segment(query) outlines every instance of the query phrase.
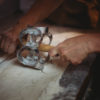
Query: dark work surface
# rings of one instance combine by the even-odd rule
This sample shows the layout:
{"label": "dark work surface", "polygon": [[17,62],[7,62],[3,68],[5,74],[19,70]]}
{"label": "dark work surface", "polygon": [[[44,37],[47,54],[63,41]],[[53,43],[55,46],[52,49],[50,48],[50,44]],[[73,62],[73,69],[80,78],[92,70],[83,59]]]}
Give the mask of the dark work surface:
{"label": "dark work surface", "polygon": [[89,88],[92,90],[88,92],[87,91],[87,96],[86,100],[100,100],[100,54],[97,54],[97,56],[92,66],[92,71],[91,78],[91,82]]}
{"label": "dark work surface", "polygon": [[62,76],[59,82],[59,84],[64,90],[64,91],[54,95],[54,98],[51,100],[82,100],[82,98],[84,95],[86,89],[88,85],[89,79],[89,73],[94,60],[96,56],[95,54],[91,54],[91,56],[90,54],[86,60],[85,59],[83,63],[77,66],[73,66],[71,63],[69,66],[65,71]]}

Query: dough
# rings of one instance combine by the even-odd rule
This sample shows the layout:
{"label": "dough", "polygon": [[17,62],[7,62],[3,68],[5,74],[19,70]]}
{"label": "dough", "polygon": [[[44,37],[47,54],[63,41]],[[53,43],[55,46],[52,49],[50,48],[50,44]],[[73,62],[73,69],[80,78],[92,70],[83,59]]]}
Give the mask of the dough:
{"label": "dough", "polygon": [[[24,66],[18,63],[16,57],[15,59],[9,60],[5,62],[0,65],[0,100],[51,100],[54,96],[55,94],[61,92],[59,91],[63,91],[63,88],[59,86],[59,81],[62,75],[68,64],[66,62],[66,65],[62,66],[63,65],[57,66],[57,63],[51,63],[49,62],[44,65],[44,69],[42,73],[42,71],[27,67]],[[53,40],[51,45],[57,46],[56,45],[61,42],[67,38],[78,35],[76,34],[71,35],[70,32],[69,33],[55,34],[53,34]],[[1,61],[4,58],[0,58]],[[50,30],[51,32],[53,31],[51,30]]]}

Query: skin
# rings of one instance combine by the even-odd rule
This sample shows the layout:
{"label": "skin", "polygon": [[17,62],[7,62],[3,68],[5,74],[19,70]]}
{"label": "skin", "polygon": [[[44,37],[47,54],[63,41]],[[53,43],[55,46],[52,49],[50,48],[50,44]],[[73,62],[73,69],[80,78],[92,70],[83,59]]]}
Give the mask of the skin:
{"label": "skin", "polygon": [[93,35],[89,34],[85,34],[87,35],[83,35],[72,38],[64,41],[58,45],[54,48],[49,51],[49,55],[53,57],[57,55],[58,53],[62,59],[65,60],[69,61],[70,62],[75,65],[80,64],[88,55],[88,54],[96,52],[100,52],[100,42],[99,44],[100,38],[100,34],[91,34]]}
{"label": "skin", "polygon": [[[59,7],[63,2],[65,0],[37,0],[28,13],[24,16],[17,22],[19,23],[15,25],[12,29],[7,32],[5,32],[3,37],[1,38],[0,39],[1,43],[0,44],[0,48],[5,51],[5,52],[10,54],[15,52],[16,48],[18,44],[18,37],[21,30],[26,28],[28,24],[29,25],[34,25],[44,19],[48,17],[51,13],[55,11],[55,9]],[[49,51],[49,55],[52,56],[56,56],[54,55],[59,54],[60,56],[63,60],[67,60],[71,62],[73,64],[78,64],[82,62],[87,56],[89,54],[95,52],[100,52],[100,37],[99,39],[100,35],[98,34],[87,34],[79,36],[66,40],[58,45],[54,48]]]}
{"label": "skin", "polygon": [[33,26],[37,23],[46,18],[58,7],[62,4],[64,0],[36,0],[35,4],[34,4],[28,13],[20,19],[16,25],[10,30],[4,33],[3,32],[3,36],[0,40],[1,41],[0,45],[0,48],[7,53],[12,54],[10,53],[14,53],[18,44],[17,40],[18,42],[18,39],[19,33],[28,26],[28,25]]}
{"label": "skin", "polygon": [[4,3],[3,2],[3,0],[0,0],[0,4]]}

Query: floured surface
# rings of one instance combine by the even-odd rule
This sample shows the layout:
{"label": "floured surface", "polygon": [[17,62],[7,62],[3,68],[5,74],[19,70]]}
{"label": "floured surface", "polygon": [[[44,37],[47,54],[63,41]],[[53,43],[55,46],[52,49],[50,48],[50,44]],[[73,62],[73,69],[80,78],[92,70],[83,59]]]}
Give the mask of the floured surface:
{"label": "floured surface", "polygon": [[[67,66],[67,62],[66,64],[63,68],[63,66],[58,67],[56,64],[51,64],[49,63],[45,64],[43,72],[31,68],[25,67],[17,63],[16,59],[12,59],[14,60],[7,61],[1,64],[0,67],[0,100],[52,100],[52,99],[54,96],[56,94],[64,90],[62,89],[64,88],[60,87],[59,82],[60,79]],[[61,42],[67,38],[69,38],[71,35],[64,33],[60,34],[54,34],[53,37],[52,45],[54,45],[54,46]],[[74,34],[71,36],[75,36],[78,34]],[[2,57],[1,60],[3,59]]]}
{"label": "floured surface", "polygon": [[[36,70],[28,68],[25,68],[21,66],[17,65],[14,64],[14,60],[13,60],[9,62],[7,62],[2,66],[0,67],[5,67],[0,74],[0,100],[2,97],[2,100],[38,100],[38,98],[43,94],[41,93],[47,92],[45,93],[45,97],[46,95],[51,95],[49,97],[47,96],[47,99],[45,100],[50,100],[51,96],[52,94],[57,92],[57,90],[58,92],[60,87],[59,87],[58,83],[56,84],[54,84],[58,81],[57,80],[59,81],[59,77],[60,78],[63,71],[64,70],[59,69],[55,66],[49,65],[51,64],[46,64],[44,70],[44,72],[43,72]],[[46,92],[46,90],[48,90],[49,87],[52,90]],[[40,100],[44,100],[46,99],[41,99],[40,97]],[[52,85],[51,86],[51,87],[48,86]],[[47,93],[50,92],[52,93]],[[53,85],[53,89],[52,87]]]}

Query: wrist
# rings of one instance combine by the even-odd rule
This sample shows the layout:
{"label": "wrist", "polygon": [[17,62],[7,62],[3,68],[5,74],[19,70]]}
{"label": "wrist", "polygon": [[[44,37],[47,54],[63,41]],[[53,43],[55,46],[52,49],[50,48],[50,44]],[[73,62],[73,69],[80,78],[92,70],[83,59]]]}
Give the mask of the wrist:
{"label": "wrist", "polygon": [[20,22],[18,22],[21,27],[26,28],[29,24],[29,26],[33,26],[37,23],[38,17],[36,17],[31,14],[28,14],[24,16],[18,21]]}
{"label": "wrist", "polygon": [[100,52],[100,34],[91,34],[90,39],[90,44],[91,52]]}
{"label": "wrist", "polygon": [[17,23],[13,28],[13,30],[15,34],[15,35],[19,35],[20,32],[24,29],[25,29],[25,26],[23,24]]}
{"label": "wrist", "polygon": [[[22,30],[27,28],[28,24],[29,26],[33,26],[36,21],[32,19],[32,20],[30,19],[26,15],[20,19],[18,22],[13,28],[12,31],[14,33],[15,36],[18,36]],[[29,19],[29,20],[28,19]]]}

